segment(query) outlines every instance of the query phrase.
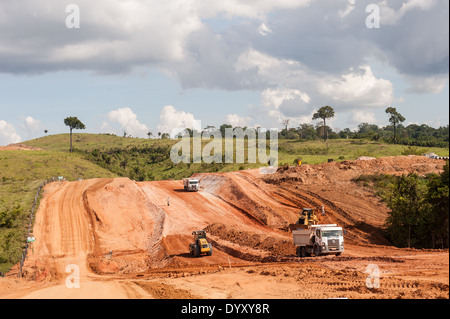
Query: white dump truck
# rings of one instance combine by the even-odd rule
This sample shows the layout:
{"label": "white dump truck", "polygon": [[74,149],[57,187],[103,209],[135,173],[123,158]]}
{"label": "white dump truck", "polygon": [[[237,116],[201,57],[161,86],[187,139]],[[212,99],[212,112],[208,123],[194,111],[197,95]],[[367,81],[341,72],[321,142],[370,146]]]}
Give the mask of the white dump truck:
{"label": "white dump truck", "polygon": [[322,225],[312,225],[306,229],[302,229],[292,230],[294,246],[297,246],[296,252],[298,257],[306,257],[312,254],[315,256],[334,254],[338,257],[344,250],[344,246],[343,229],[335,224],[326,224]]}
{"label": "white dump truck", "polygon": [[184,190],[186,191],[195,192],[199,191],[200,187],[199,180],[197,179],[186,178],[184,179],[183,180]]}

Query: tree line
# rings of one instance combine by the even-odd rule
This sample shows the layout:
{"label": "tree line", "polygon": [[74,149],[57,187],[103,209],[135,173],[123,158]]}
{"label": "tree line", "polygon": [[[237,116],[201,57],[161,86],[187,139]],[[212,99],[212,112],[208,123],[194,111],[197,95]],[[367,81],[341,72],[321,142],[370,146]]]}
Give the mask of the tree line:
{"label": "tree line", "polygon": [[279,134],[279,139],[289,139],[316,140],[322,138],[325,140],[332,139],[366,139],[383,142],[391,144],[399,144],[411,146],[432,147],[449,147],[449,125],[436,128],[431,127],[425,124],[420,125],[412,124],[405,126],[402,123],[406,120],[394,107],[389,107],[385,110],[389,117],[390,125],[380,127],[376,124],[364,123],[359,124],[357,129],[352,131],[348,128],[341,130],[334,130],[326,124],[326,120],[334,117],[334,109],[329,106],[325,106],[313,115],[313,120],[320,119],[323,121],[316,124],[301,124],[295,128],[288,128],[289,120],[283,120],[284,129]]}
{"label": "tree line", "polygon": [[[425,124],[411,124],[405,127],[402,123],[406,120],[404,116],[397,111],[395,107],[388,107],[385,111],[389,118],[390,125],[380,127],[376,124],[364,123],[359,124],[357,129],[352,131],[348,128],[341,130],[338,129],[334,130],[327,124],[327,120],[335,117],[335,110],[330,106],[324,106],[313,114],[312,120],[322,120],[315,125],[306,123],[302,124],[295,128],[289,128],[290,119],[286,119],[282,121],[284,127],[278,134],[278,139],[307,140],[317,140],[323,138],[325,142],[329,139],[366,139],[383,142],[390,144],[398,144],[410,146],[429,147],[438,147],[449,148],[449,125],[435,128]],[[72,141],[72,129],[85,129],[85,125],[76,117],[69,117],[64,120],[65,125],[70,128],[70,151],[73,152]],[[227,124],[223,124],[218,128],[211,126],[205,127],[201,133],[211,133],[209,134],[220,133],[223,138],[227,129],[234,129],[232,125]],[[191,128],[186,128],[184,133],[179,135],[187,134],[194,137],[194,132]],[[169,134],[159,132],[158,137],[162,139],[170,138]],[[154,135],[148,131],[148,137],[150,138]],[[243,127],[242,131],[246,131],[248,127]],[[256,127],[255,132],[261,129]],[[269,132],[266,137],[270,139]]]}

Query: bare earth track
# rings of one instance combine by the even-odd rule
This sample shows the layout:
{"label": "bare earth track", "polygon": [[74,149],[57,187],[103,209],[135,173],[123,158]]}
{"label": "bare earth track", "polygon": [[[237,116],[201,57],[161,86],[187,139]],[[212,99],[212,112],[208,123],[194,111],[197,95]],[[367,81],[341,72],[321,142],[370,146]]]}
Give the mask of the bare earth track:
{"label": "bare earth track", "polygon": [[[403,174],[411,172],[422,174],[441,171],[445,161],[409,156],[284,168],[280,168],[276,174],[265,175],[256,170],[229,173],[197,174],[203,188],[197,193],[184,193],[182,181],[135,182],[125,178],[52,183],[47,186],[36,217],[34,232],[36,239],[25,263],[23,279],[15,279],[16,268],[5,278],[0,278],[1,298],[215,298],[274,299],[311,298],[449,298],[449,250],[419,250],[394,248],[381,234],[388,209],[371,191],[357,186],[351,179],[362,174]],[[346,252],[339,257],[312,257],[301,259],[296,256],[288,226],[296,220],[297,214],[302,207],[320,207],[324,205],[326,214],[320,217],[322,223],[338,223],[346,229]],[[213,257],[192,258],[188,253],[188,244],[192,241],[191,231],[205,229],[214,248]],[[369,289],[366,285],[368,265],[377,265],[381,274],[379,289]],[[76,265],[80,272],[80,289],[68,289],[65,282],[71,271],[65,272],[68,265]]]}

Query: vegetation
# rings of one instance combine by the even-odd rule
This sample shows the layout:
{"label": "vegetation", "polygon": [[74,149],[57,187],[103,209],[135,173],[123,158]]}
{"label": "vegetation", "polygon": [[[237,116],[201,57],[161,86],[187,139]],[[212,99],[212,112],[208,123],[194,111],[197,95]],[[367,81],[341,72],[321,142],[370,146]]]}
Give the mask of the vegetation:
{"label": "vegetation", "polygon": [[396,108],[390,107],[388,107],[385,112],[390,115],[389,120],[390,123],[392,123],[394,131],[394,137],[393,139],[395,145],[396,143],[396,126],[400,123],[404,122],[405,120],[405,118],[398,112],[397,112]]}
{"label": "vegetation", "polygon": [[356,130],[353,131],[348,128],[341,130],[333,131],[330,127],[321,125],[316,126],[309,124],[301,124],[299,127],[281,131],[279,135],[279,139],[295,140],[299,142],[308,141],[315,141],[319,139],[324,129],[329,140],[337,140],[341,139],[358,140],[364,139],[364,140],[382,143],[424,147],[430,147],[449,148],[449,125],[435,129],[425,124],[419,125],[415,124],[411,124],[405,127],[401,124],[392,125],[384,127],[380,127],[374,124],[365,123],[361,123]]}
{"label": "vegetation", "polygon": [[398,176],[385,175],[361,176],[353,181],[373,187],[377,190],[377,194],[386,202],[390,212],[386,222],[386,234],[388,238],[395,246],[402,247],[429,248],[449,248],[449,164],[448,160],[443,173],[439,175],[433,174],[423,177],[413,174]]}
{"label": "vegetation", "polygon": [[328,139],[328,131],[325,130],[326,126],[326,120],[334,117],[335,115],[334,109],[332,107],[328,106],[323,106],[325,107],[320,108],[317,112],[313,114],[313,120],[320,119],[324,120],[323,121],[322,132],[323,130],[323,137],[325,141]]}

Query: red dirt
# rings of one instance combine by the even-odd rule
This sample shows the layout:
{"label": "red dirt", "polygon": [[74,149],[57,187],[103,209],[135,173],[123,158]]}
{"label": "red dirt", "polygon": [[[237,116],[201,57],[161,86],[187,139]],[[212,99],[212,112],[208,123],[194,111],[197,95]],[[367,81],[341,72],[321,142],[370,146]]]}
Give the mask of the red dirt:
{"label": "red dirt", "polygon": [[[382,235],[382,226],[387,215],[387,207],[370,191],[350,181],[362,174],[403,174],[413,172],[424,174],[441,171],[445,162],[422,157],[411,156],[383,158],[375,160],[307,165],[279,169],[274,175],[260,175],[258,170],[227,173],[197,174],[202,187],[199,193],[184,192],[181,180],[137,183],[125,178],[52,183],[47,186],[37,214],[34,229],[36,240],[24,266],[24,278],[16,280],[12,277],[0,278],[1,296],[5,298],[311,298],[449,298],[449,250],[419,250],[394,248]],[[288,225],[295,222],[298,213],[304,206],[317,208],[323,205],[327,214],[319,216],[321,223],[337,223],[346,229],[346,252],[340,257],[297,258]],[[188,246],[192,239],[191,231],[205,229],[214,250],[213,256],[194,258],[189,255]],[[76,264],[80,270],[81,289],[68,289],[65,285],[67,265]],[[365,283],[367,275],[366,268],[375,263],[381,271],[380,289],[368,289]]]}

